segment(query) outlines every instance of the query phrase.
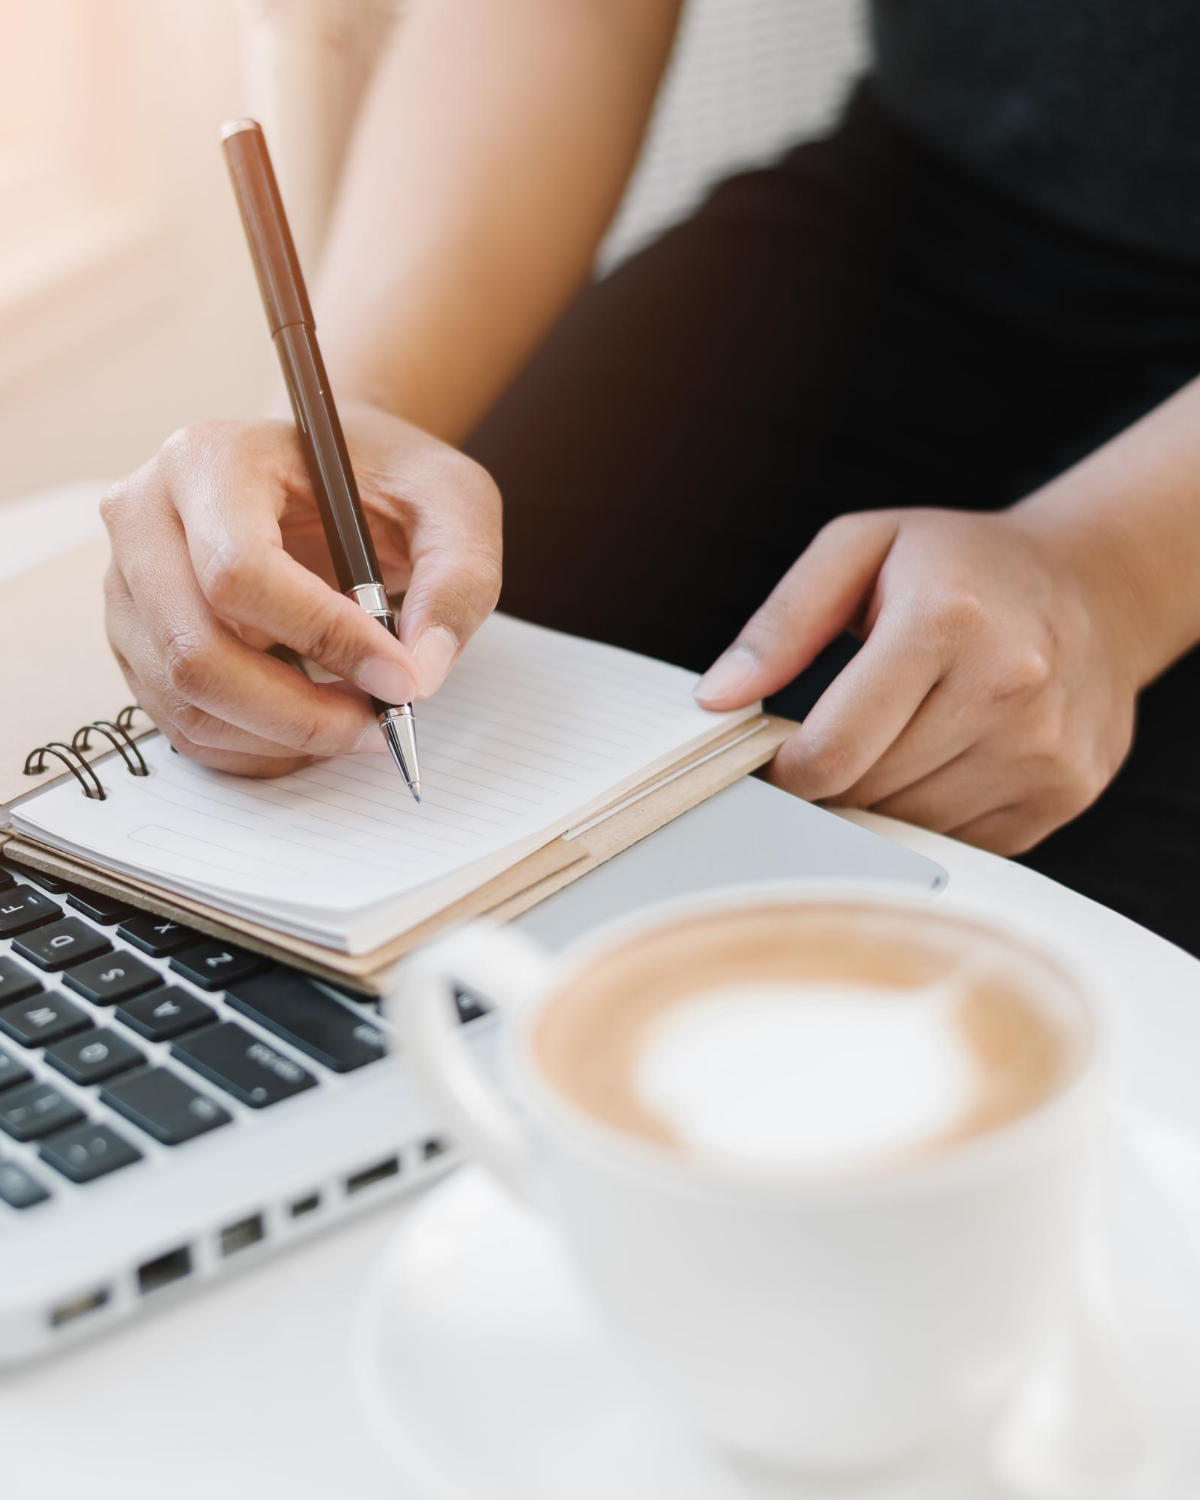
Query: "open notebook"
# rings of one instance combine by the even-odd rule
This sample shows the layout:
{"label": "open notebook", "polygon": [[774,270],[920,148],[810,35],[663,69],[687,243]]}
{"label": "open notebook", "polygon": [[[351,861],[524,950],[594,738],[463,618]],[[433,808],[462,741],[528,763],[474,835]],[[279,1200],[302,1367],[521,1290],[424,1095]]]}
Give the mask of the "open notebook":
{"label": "open notebook", "polygon": [[660,813],[625,842],[674,815],[661,803],[664,790],[711,755],[727,755],[744,741],[755,740],[754,765],[767,758],[780,736],[768,734],[758,704],[732,714],[708,714],[693,703],[694,675],[671,665],[496,615],[481,629],[439,695],[418,706],[423,801],[416,806],[385,755],[335,757],[273,782],[252,781],[207,770],[174,753],[159,735],[140,741],[151,775],[133,778],[115,753],[94,762],[106,800],[89,800],[70,777],[14,804],[9,820],[12,834],[154,889],[175,893],[207,908],[336,952],[365,955],[448,909],[560,837],[580,837],[594,819],[614,817],[643,798],[658,797]]}

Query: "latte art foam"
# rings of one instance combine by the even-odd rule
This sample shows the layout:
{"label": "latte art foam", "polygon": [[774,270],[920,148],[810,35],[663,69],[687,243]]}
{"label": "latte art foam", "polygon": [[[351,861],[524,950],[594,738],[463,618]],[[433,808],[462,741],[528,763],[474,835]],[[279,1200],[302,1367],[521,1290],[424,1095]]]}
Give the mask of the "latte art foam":
{"label": "latte art foam", "polygon": [[952,1132],[966,1118],[981,1087],[978,1064],[945,1001],[911,998],[872,986],[831,984],[803,989],[781,986],[740,986],[697,995],[667,1014],[647,1033],[636,1066],[635,1089],[644,1107],[660,1118],[685,1150],[751,1165],[830,1168],[906,1152]]}
{"label": "latte art foam", "polygon": [[929,912],[835,902],[738,908],[664,925],[597,955],[548,1000],[534,1027],[533,1054],[551,1089],[595,1121],[660,1148],[732,1170],[854,1175],[938,1152],[1016,1119],[1052,1096],[1076,1070],[1081,1051],[1073,1036],[1074,990],[1054,965],[1004,944],[982,927]]}

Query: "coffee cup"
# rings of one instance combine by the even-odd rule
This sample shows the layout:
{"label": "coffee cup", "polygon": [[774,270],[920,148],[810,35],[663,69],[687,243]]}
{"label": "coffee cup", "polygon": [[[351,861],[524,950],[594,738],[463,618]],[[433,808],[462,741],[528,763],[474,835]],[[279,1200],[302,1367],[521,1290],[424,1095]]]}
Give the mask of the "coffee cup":
{"label": "coffee cup", "polygon": [[[904,1465],[996,1410],[1016,1385],[1068,1293],[1077,1264],[1083,1197],[1101,1115],[1100,1062],[1095,1015],[1071,969],[996,917],[880,890],[793,884],[735,889],[674,902],[599,930],[552,958],[513,929],[468,925],[412,957],[387,1004],[413,1068],[443,1122],[473,1156],[554,1225],[613,1342],[699,1431],[745,1459],[804,1475],[843,1476]],[[454,1001],[458,987],[486,997],[499,1011],[502,1091],[465,1044]]]}

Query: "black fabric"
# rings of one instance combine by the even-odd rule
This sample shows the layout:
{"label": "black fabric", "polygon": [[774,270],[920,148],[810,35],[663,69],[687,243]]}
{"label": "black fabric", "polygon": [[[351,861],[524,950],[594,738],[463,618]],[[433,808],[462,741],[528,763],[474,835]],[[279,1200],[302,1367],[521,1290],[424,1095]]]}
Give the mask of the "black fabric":
{"label": "black fabric", "polygon": [[[702,669],[717,655],[825,520],[846,510],[918,505],[991,510],[1015,500],[1162,400],[1200,369],[1200,283],[1184,266],[1115,249],[1014,206],[914,142],[862,90],[831,138],[796,148],[776,165],[723,183],[695,215],[583,293],[468,445],[499,481],[506,503],[506,578],[501,606],[515,614]],[[1199,950],[1200,793],[1188,713],[1200,672],[1194,655],[1144,694],[1135,751],[1119,779],[1096,807],[1034,851],[1029,863]],[[844,643],[777,701],[781,712],[801,712],[846,654]]]}
{"label": "black fabric", "polygon": [[973,173],[1022,201],[1117,243],[1129,243],[1200,263],[1200,91],[1195,84],[1200,55],[1200,7],[1195,0],[872,0],[870,15],[876,77],[882,100],[913,133]]}

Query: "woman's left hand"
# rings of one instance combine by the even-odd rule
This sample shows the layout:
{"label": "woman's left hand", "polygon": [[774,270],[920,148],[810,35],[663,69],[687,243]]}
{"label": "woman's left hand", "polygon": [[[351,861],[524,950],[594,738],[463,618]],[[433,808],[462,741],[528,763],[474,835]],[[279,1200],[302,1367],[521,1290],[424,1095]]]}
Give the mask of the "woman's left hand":
{"label": "woman's left hand", "polygon": [[1114,777],[1131,744],[1140,677],[1135,624],[1124,615],[1119,591],[1089,574],[1070,538],[1019,508],[994,514],[912,509],[848,514],[825,526],[701,682],[696,697],[708,709],[731,709],[781,689],[846,629],[865,643],[778,752],[771,774],[775,783],[806,799],[869,808],[1010,856],[1025,851],[1089,806]]}

